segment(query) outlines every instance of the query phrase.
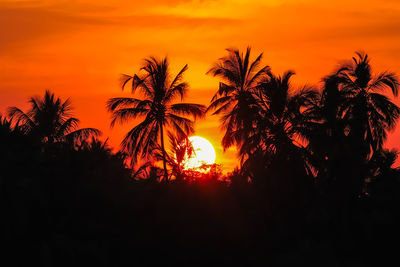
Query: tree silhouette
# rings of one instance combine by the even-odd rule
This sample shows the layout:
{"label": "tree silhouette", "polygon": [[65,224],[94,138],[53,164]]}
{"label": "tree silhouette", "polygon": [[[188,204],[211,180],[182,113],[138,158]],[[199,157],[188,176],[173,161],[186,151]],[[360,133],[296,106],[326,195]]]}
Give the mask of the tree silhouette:
{"label": "tree silhouette", "polygon": [[257,94],[257,98],[259,105],[259,117],[257,120],[257,130],[260,137],[256,136],[256,140],[261,140],[265,149],[276,154],[286,154],[289,158],[290,152],[297,149],[297,147],[301,146],[299,142],[301,137],[301,129],[304,123],[308,121],[307,113],[307,109],[311,107],[318,95],[317,91],[312,88],[305,87],[299,90],[293,89],[290,84],[290,78],[295,74],[291,70],[280,76],[276,76],[270,73],[270,80],[262,84],[259,88],[259,94]]}
{"label": "tree silhouette", "polygon": [[308,154],[305,148],[304,135],[302,134],[304,125],[309,121],[308,110],[312,107],[318,96],[318,92],[314,88],[304,87],[298,90],[292,87],[290,83],[290,79],[295,73],[291,71],[287,71],[281,77],[270,73],[270,79],[260,84],[257,88],[255,95],[258,107],[255,123],[255,130],[248,137],[240,152],[243,155],[248,155],[243,165],[245,172],[249,173],[255,182],[267,183],[269,190],[280,192],[284,195],[287,190],[287,196],[293,197],[295,191],[310,186],[312,173],[308,161]]}
{"label": "tree silhouette", "polygon": [[364,180],[369,175],[371,163],[369,161],[374,158],[375,153],[380,153],[388,131],[393,129],[400,114],[400,109],[386,96],[380,93],[389,88],[395,97],[398,92],[398,79],[394,73],[384,72],[373,77],[368,56],[362,53],[356,53],[357,57],[353,57],[353,61],[342,65],[334,74],[327,76],[324,80],[324,86],[319,100],[308,114],[312,119],[305,128],[304,135],[308,136],[309,144],[309,149],[313,155],[314,163],[318,170],[318,177],[331,182],[339,180],[338,191],[348,190],[347,195],[353,195],[361,189]]}
{"label": "tree silhouette", "polygon": [[26,113],[17,107],[8,107],[8,114],[11,119],[16,121],[16,127],[26,134],[32,135],[39,139],[40,141],[45,143],[66,142],[74,144],[81,142],[91,136],[98,136],[102,133],[94,128],[85,128],[77,129],[79,123],[78,119],[73,117],[71,112],[72,108],[71,103],[69,99],[63,102],[60,98],[55,98],[54,94],[47,90],[42,98],[36,97],[30,97],[29,102],[31,107]]}
{"label": "tree silhouette", "polygon": [[144,73],[140,75],[134,74],[133,76],[123,75],[122,90],[128,82],[132,82],[132,93],[134,93],[138,88],[145,98],[143,100],[135,98],[115,98],[109,99],[107,106],[109,111],[112,112],[112,118],[111,127],[117,122],[124,123],[131,119],[138,117],[144,117],[143,121],[129,131],[122,142],[122,149],[136,160],[138,156],[145,158],[153,155],[153,151],[157,148],[159,138],[163,156],[164,180],[168,181],[167,163],[164,139],[164,128],[168,128],[172,129],[182,136],[186,136],[194,132],[193,121],[185,116],[191,116],[195,119],[204,115],[205,109],[203,105],[191,103],[172,103],[178,97],[182,100],[186,95],[188,88],[188,84],[182,81],[183,75],[187,68],[187,64],[182,68],[175,78],[171,79],[167,57],[161,60],[152,57],[145,60],[144,66],[140,69]]}
{"label": "tree silhouette", "polygon": [[345,109],[343,105],[346,101],[346,93],[339,89],[343,79],[338,76],[338,71],[333,74],[328,76],[323,79],[323,88],[321,93],[311,107],[306,111],[309,121],[305,122],[301,131],[308,141],[308,150],[312,155],[312,163],[318,171],[318,177],[321,178],[325,176],[325,178],[339,176],[338,167],[341,163],[341,159],[343,159],[343,155],[347,153],[346,148],[348,141],[346,134],[347,121],[344,117]]}
{"label": "tree silhouette", "polygon": [[353,141],[364,147],[362,155],[365,157],[369,156],[371,152],[376,151],[382,148],[383,143],[386,138],[388,130],[393,130],[400,115],[400,108],[395,105],[388,97],[380,93],[381,92],[390,89],[394,96],[398,96],[398,90],[399,82],[397,77],[394,73],[388,72],[384,72],[379,74],[374,77],[371,72],[371,67],[369,61],[368,55],[357,51],[357,58],[353,56],[353,62],[342,67],[338,74],[342,81],[342,89],[347,95],[347,101],[343,103],[345,110],[345,118],[349,120],[351,130],[349,134]]}
{"label": "tree silhouette", "polygon": [[254,94],[260,84],[269,78],[270,69],[269,66],[260,67],[262,57],[262,53],[252,62],[250,62],[250,56],[251,48],[248,47],[244,56],[238,49],[227,49],[228,55],[220,59],[207,73],[220,78],[222,80],[219,84],[219,89],[212,99],[210,104],[207,110],[214,110],[213,115],[222,114],[221,120],[223,129],[225,130],[225,134],[222,140],[222,144],[225,149],[233,145],[237,145],[240,148],[244,141],[254,128],[254,116],[258,113],[257,103]]}

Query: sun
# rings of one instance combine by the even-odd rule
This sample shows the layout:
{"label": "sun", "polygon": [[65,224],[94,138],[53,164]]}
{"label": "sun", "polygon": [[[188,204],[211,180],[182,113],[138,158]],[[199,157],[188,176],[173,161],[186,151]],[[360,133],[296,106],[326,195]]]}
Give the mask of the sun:
{"label": "sun", "polygon": [[189,137],[189,142],[190,141],[193,147],[194,152],[192,156],[184,160],[184,168],[187,169],[194,169],[199,167],[205,164],[212,164],[215,162],[216,156],[215,150],[210,142],[204,138],[197,136],[191,136],[193,137]]}

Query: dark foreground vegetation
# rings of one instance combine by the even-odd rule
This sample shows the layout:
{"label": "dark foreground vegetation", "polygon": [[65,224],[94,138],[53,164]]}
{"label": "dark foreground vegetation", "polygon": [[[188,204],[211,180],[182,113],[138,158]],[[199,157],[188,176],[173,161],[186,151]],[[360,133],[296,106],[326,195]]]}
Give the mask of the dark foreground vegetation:
{"label": "dark foreground vegetation", "polygon": [[[179,103],[187,91],[187,84],[181,80],[187,66],[173,79],[169,77],[167,60],[148,59],[143,67],[144,75],[125,76],[123,87],[132,81],[132,91],[140,90],[144,98],[112,98],[106,104],[113,116],[112,124],[142,116],[143,121],[133,127],[122,143],[120,152],[112,152],[107,143],[97,139],[101,132],[93,128],[78,129],[78,120],[72,117],[70,103],[59,99],[48,91],[43,98],[32,98],[30,111],[25,112],[15,107],[9,108],[7,117],[0,117],[1,223],[3,262],[8,262],[7,266],[78,266],[214,265],[273,266],[382,266],[398,264],[400,170],[393,168],[398,153],[383,148],[387,132],[394,129],[400,110],[385,94],[390,93],[397,97],[399,83],[394,73],[385,72],[373,76],[367,55],[360,53],[350,62],[324,78],[322,88],[292,88],[289,81],[293,73],[289,71],[282,76],[274,75],[268,66],[261,67],[261,55],[251,62],[249,48],[244,55],[233,49],[208,72],[221,79],[220,85],[208,108],[194,103]],[[221,116],[225,134],[222,143],[225,148],[235,145],[239,150],[238,168],[228,175],[222,175],[219,166],[208,166],[208,173],[182,169],[183,155],[192,151],[186,139],[193,131],[193,119],[205,116],[207,110]]]}

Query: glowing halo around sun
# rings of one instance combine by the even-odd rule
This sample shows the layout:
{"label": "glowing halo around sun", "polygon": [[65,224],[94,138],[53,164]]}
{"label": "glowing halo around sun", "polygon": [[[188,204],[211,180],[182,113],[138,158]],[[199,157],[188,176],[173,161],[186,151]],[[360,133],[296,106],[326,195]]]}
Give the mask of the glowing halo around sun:
{"label": "glowing halo around sun", "polygon": [[197,136],[191,136],[193,137],[189,137],[189,141],[190,141],[193,147],[194,152],[192,156],[184,160],[184,168],[187,169],[195,169],[205,164],[212,164],[215,162],[216,156],[215,150],[210,142],[204,138]]}

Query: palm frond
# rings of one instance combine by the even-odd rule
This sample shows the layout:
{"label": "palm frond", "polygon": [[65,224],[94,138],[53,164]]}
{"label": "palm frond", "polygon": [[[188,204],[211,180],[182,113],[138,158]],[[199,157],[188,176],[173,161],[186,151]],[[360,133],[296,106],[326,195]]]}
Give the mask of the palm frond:
{"label": "palm frond", "polygon": [[139,104],[142,100],[134,98],[120,97],[116,98],[110,98],[107,102],[106,106],[108,110],[109,111],[113,111],[118,108],[124,107],[135,106]]}
{"label": "palm frond", "polygon": [[77,118],[68,118],[58,129],[58,131],[57,135],[61,137],[62,137],[73,130],[78,127],[79,121]]}
{"label": "palm frond", "polygon": [[112,116],[111,127],[113,127],[117,122],[121,124],[126,123],[128,120],[138,118],[136,117],[146,115],[149,111],[149,109],[145,108],[120,108],[122,109],[115,110],[113,111]]}
{"label": "palm frond", "polygon": [[253,88],[259,85],[260,82],[264,82],[267,81],[270,76],[271,72],[271,70],[269,66],[265,66],[257,72],[247,83],[247,86],[251,88]]}
{"label": "palm frond", "polygon": [[188,65],[186,64],[176,76],[172,82],[171,83],[169,87],[169,90],[171,90],[182,80],[184,72],[188,69]]}
{"label": "palm frond", "polygon": [[175,128],[175,124],[179,126],[184,128],[184,129],[183,133],[180,129],[176,128],[179,130],[179,133],[182,137],[188,136],[194,132],[194,125],[193,121],[187,118],[182,117],[174,114],[167,114],[168,118],[173,124]]}
{"label": "palm frond", "polygon": [[[121,88],[123,91],[126,85],[129,81],[133,80],[133,76],[132,76],[125,74],[121,74],[120,78]],[[133,88],[133,85],[132,86]]]}
{"label": "palm frond", "polygon": [[156,122],[155,122],[148,116],[145,120],[130,130],[124,138],[121,144],[121,148],[136,161],[139,156],[151,156],[151,150],[156,147],[157,138],[158,134],[158,126]]}
{"label": "palm frond", "polygon": [[383,95],[376,93],[371,93],[370,95],[371,103],[374,107],[376,109],[373,109],[371,113],[375,112],[381,114],[382,118],[378,120],[383,120],[387,125],[387,129],[389,130],[393,130],[399,117],[400,117],[400,109],[397,105],[392,102],[391,102],[389,98]]}
{"label": "palm frond", "polygon": [[211,114],[213,115],[217,115],[221,113],[222,112],[228,112],[228,110],[230,110],[235,103],[236,102],[228,102],[222,105]]}
{"label": "palm frond", "polygon": [[182,82],[175,85],[167,91],[166,95],[165,96],[165,103],[168,103],[176,97],[179,96],[182,101],[187,92],[189,87],[188,83],[184,82]]}
{"label": "palm frond", "polygon": [[[182,136],[187,136],[193,133],[194,132],[194,128],[190,126],[188,125],[190,124],[181,123],[177,123],[178,120],[174,119],[171,120],[172,126],[172,127],[177,134],[177,135]],[[182,126],[186,129],[182,129],[181,125],[184,125]]]}
{"label": "palm frond", "polygon": [[82,128],[69,133],[68,134],[64,136],[65,140],[75,143],[79,143],[91,137],[98,137],[102,134],[101,131],[95,128]]}
{"label": "palm frond", "polygon": [[193,116],[196,120],[196,118],[200,118],[204,117],[206,109],[205,105],[190,103],[177,103],[179,104],[174,104],[170,106],[170,109],[172,113],[179,115],[188,115]]}
{"label": "palm frond", "polygon": [[215,77],[219,77],[228,82],[231,86],[236,85],[240,85],[240,79],[238,76],[237,72],[233,69],[228,68],[228,67],[221,63],[216,63],[206,73],[206,74],[210,74],[214,76]]}
{"label": "palm frond", "polygon": [[66,118],[67,117],[72,116],[71,109],[72,111],[72,104],[70,99],[68,97],[60,106],[59,111],[62,117]]}
{"label": "palm frond", "polygon": [[211,110],[215,110],[216,109],[222,105],[226,104],[226,102],[231,101],[232,101],[232,97],[230,96],[225,96],[214,100],[209,106],[206,111],[207,112]]}
{"label": "palm frond", "polygon": [[384,72],[380,74],[379,74],[374,81],[370,84],[370,88],[374,91],[381,90],[383,90],[387,88],[390,88],[392,92],[395,97],[398,95],[399,84],[399,80],[396,74],[394,73],[388,72]]}
{"label": "palm frond", "polygon": [[17,107],[9,107],[7,112],[9,117],[13,120],[16,120],[16,123],[23,126],[27,131],[31,130],[35,125],[30,116],[29,116]]}

